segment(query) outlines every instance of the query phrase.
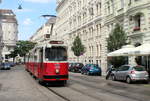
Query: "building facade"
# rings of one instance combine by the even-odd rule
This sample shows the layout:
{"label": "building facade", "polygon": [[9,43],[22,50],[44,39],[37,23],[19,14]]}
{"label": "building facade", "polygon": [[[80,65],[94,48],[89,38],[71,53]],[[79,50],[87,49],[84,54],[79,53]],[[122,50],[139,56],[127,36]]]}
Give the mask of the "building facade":
{"label": "building facade", "polygon": [[142,0],[106,0],[105,3],[106,4],[105,6],[106,10],[105,8],[106,15],[105,20],[105,24],[107,31],[107,33],[111,33],[110,32],[114,27],[115,23],[118,23],[123,26],[124,29],[127,34],[132,45],[141,44],[148,42],[150,42],[149,38],[150,38],[149,32],[150,30],[150,13],[149,15],[150,7],[150,1],[148,0],[140,1]]}
{"label": "building facade", "polygon": [[[149,14],[150,8],[150,1],[148,0],[143,0],[145,1],[139,0],[106,0],[105,3],[105,21],[104,21],[106,29],[107,35],[109,34],[114,27],[115,24],[118,23],[123,26],[125,33],[126,31],[128,38],[128,42],[129,40],[130,44],[136,47],[145,43],[150,43],[150,12]],[[131,64],[135,64],[134,57],[129,57],[129,63]]]}
{"label": "building facade", "polygon": [[66,44],[68,44],[69,60],[71,62],[76,62],[78,58],[76,58],[71,50],[71,47],[74,39],[77,35],[81,38],[82,42],[86,48],[86,52],[81,56],[80,57],[80,62],[87,63],[94,63],[99,64],[102,68],[103,72],[105,72],[107,68],[107,52],[108,54],[107,47],[107,39],[109,35],[114,28],[115,24],[118,23],[123,27],[125,32],[126,32],[128,37],[128,41],[132,43],[131,44],[135,46],[141,44],[150,42],[150,12],[150,1],[148,0],[95,0],[57,0],[57,7],[56,9],[58,17],[57,17],[55,29],[58,36],[65,40]]}
{"label": "building facade", "polygon": [[16,43],[18,39],[18,24],[16,19],[16,15],[14,14],[12,10],[2,9],[0,11],[0,16],[2,31],[2,41],[3,45],[2,52],[3,61],[5,62],[6,61],[11,61],[13,60],[9,58],[9,53],[10,55],[11,51],[13,51],[15,46],[16,46]]}
{"label": "building facade", "polygon": [[[0,20],[0,64],[2,61],[2,50],[3,46],[2,41],[2,29],[1,18]],[[0,0],[0,5],[2,1],[3,0]],[[1,17],[1,16],[0,15],[0,17]]]}
{"label": "building facade", "polygon": [[71,52],[71,47],[75,37],[78,35],[81,39],[86,49],[86,52],[79,58],[79,62],[85,63],[90,63],[99,64],[102,68],[103,71],[106,71],[107,63],[107,58],[106,56],[107,52],[105,52],[107,47],[105,46],[106,44],[105,36],[104,17],[104,9],[103,4],[105,0],[75,0],[71,1],[67,0],[58,0],[57,9],[56,7],[58,18],[57,16],[56,25],[56,32],[58,36],[62,36],[62,37],[68,45],[68,50],[69,58],[68,58],[70,62],[77,62],[77,60],[78,60],[76,56],[75,57],[72,51]]}
{"label": "building facade", "polygon": [[55,24],[56,18],[57,17],[53,17],[51,18],[43,25],[37,30],[35,34],[32,35],[34,36],[30,36],[32,37],[28,40],[30,41],[38,43],[43,42],[50,39],[50,37],[51,39],[54,34],[55,34],[53,28]]}

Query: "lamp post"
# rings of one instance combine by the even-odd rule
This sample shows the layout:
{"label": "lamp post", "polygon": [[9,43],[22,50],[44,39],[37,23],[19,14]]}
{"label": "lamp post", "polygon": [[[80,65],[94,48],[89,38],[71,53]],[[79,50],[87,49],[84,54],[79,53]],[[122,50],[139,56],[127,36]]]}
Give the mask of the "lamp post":
{"label": "lamp post", "polygon": [[[17,4],[19,5],[18,8],[18,10],[22,10],[23,8],[22,9],[22,4],[21,3]],[[18,1],[22,2],[20,0]]]}

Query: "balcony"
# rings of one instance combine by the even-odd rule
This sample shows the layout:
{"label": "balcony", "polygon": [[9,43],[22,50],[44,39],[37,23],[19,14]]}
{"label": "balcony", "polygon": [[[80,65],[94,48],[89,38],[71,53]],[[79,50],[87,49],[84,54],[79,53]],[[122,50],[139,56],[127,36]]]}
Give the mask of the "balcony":
{"label": "balcony", "polygon": [[133,31],[140,31],[140,27],[137,26],[133,28]]}

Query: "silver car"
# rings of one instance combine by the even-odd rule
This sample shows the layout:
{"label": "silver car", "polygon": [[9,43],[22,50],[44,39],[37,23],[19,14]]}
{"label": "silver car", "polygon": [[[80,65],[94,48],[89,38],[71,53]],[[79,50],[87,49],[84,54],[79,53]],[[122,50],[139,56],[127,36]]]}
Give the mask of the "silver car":
{"label": "silver car", "polygon": [[127,82],[128,83],[132,83],[134,81],[146,81],[144,82],[148,83],[149,79],[148,73],[143,66],[138,66],[140,65],[136,66],[127,65],[124,65],[120,66],[117,70],[113,71],[111,75],[113,81],[114,80],[123,80]]}

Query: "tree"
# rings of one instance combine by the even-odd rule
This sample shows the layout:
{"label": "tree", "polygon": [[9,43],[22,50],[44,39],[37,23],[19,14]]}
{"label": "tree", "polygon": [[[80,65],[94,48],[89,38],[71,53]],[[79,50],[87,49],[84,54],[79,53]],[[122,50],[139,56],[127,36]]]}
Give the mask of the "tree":
{"label": "tree", "polygon": [[[107,39],[108,45],[107,44],[108,47],[108,51],[110,52],[120,49],[122,46],[127,44],[127,36],[122,27],[118,24],[116,24],[114,30],[113,29],[109,36],[108,41]],[[110,61],[110,63],[114,65],[115,67],[119,67],[121,65],[125,64],[126,60],[126,57],[112,57]]]}
{"label": "tree", "polygon": [[20,56],[25,58],[26,53],[30,52],[28,51],[32,49],[33,49],[36,43],[35,43],[28,41],[18,41],[15,48],[14,47],[14,51],[12,51],[10,55],[13,59],[14,58],[19,54]]}
{"label": "tree", "polygon": [[116,24],[114,30],[112,30],[112,31],[109,35],[109,37],[107,41],[108,41],[108,51],[110,52],[120,49],[122,46],[127,44],[127,36],[125,32],[122,27],[118,24]]}
{"label": "tree", "polygon": [[16,49],[15,47],[13,52],[12,50],[9,56],[12,58],[13,58],[13,63],[15,58],[18,54],[18,52],[17,47]]}
{"label": "tree", "polygon": [[[79,36],[76,36],[76,37],[73,43],[73,46],[71,48],[72,51],[73,51],[75,56],[77,56],[78,58],[79,59],[79,56],[83,55],[85,51],[85,48],[84,45],[82,44],[81,39],[79,38]],[[79,60],[78,61],[79,61]]]}

